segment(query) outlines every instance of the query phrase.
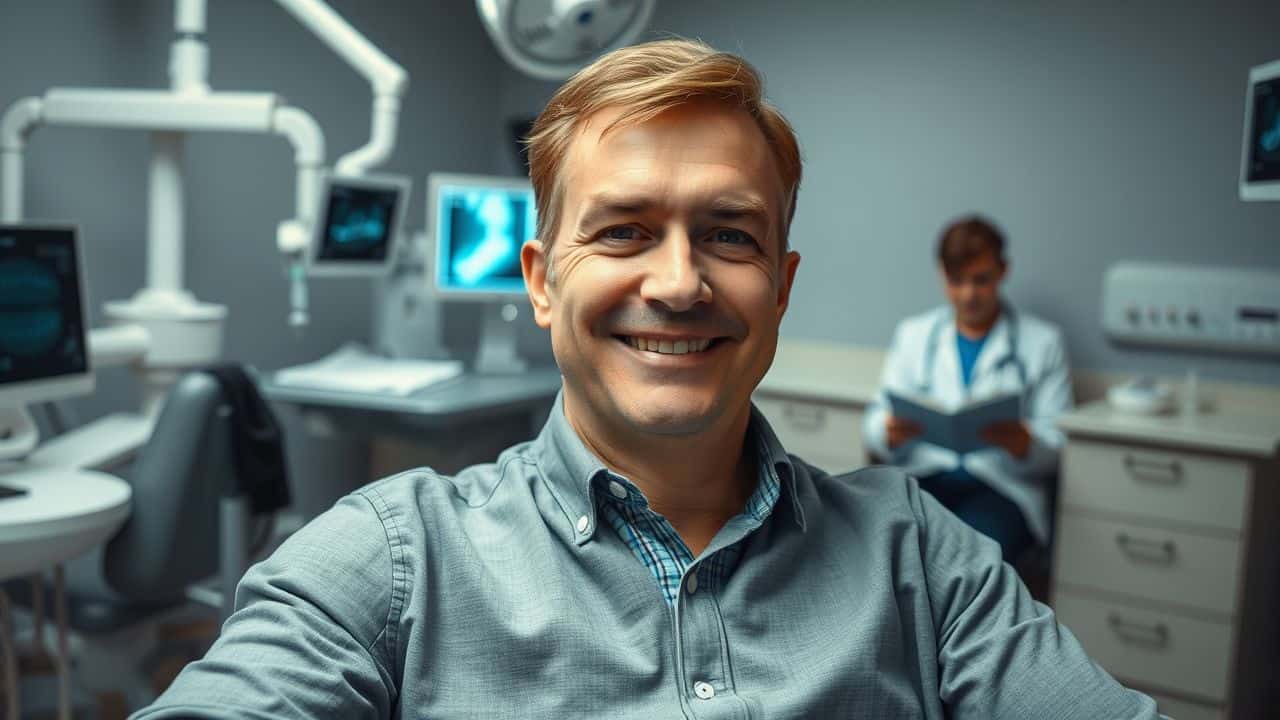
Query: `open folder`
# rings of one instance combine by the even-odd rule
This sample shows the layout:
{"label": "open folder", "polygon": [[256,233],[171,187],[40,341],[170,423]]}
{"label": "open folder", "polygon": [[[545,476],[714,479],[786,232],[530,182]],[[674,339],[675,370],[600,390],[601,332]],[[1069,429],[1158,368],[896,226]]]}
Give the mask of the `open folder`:
{"label": "open folder", "polygon": [[1017,421],[1021,419],[1021,393],[1009,393],[986,397],[951,408],[943,407],[932,399],[887,391],[892,415],[913,421],[921,427],[922,433],[919,440],[941,446],[962,454],[990,447],[981,437],[982,432],[989,424],[1006,421]]}

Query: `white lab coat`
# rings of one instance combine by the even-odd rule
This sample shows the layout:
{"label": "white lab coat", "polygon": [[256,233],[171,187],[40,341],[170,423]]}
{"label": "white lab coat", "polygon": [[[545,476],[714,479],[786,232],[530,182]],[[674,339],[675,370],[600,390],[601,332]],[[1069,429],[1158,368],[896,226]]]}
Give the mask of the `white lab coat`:
{"label": "white lab coat", "polygon": [[1020,508],[1034,537],[1042,544],[1048,543],[1050,523],[1048,482],[1057,472],[1059,455],[1066,438],[1055,426],[1055,419],[1074,404],[1062,334],[1054,325],[1016,309],[1012,314],[1017,323],[1017,355],[1025,366],[1029,392],[1025,395],[1024,418],[1032,439],[1027,456],[1020,461],[1001,448],[989,448],[961,456],[941,446],[912,441],[891,452],[886,445],[887,389],[905,393],[919,393],[924,382],[926,344],[932,327],[937,326],[936,353],[933,364],[929,395],[946,405],[956,406],[968,400],[1020,388],[1020,377],[1015,363],[1002,361],[1010,354],[1009,313],[1003,313],[991,331],[976,360],[969,388],[963,384],[957,347],[955,322],[949,305],[903,320],[896,330],[882,373],[881,390],[864,416],[864,435],[868,449],[919,478],[962,466]]}

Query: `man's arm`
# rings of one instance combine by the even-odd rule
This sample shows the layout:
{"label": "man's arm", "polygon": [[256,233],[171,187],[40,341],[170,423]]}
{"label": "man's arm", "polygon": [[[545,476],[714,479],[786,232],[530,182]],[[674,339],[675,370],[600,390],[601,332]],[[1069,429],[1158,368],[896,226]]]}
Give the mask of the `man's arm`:
{"label": "man's arm", "polygon": [[909,491],[920,525],[927,586],[938,640],[939,697],[955,720],[1023,720],[1030,717],[1046,720],[1157,720],[1155,704],[1149,697],[1123,687],[1089,658],[1073,634],[1059,623],[1049,608],[1033,600],[1011,566],[1002,561],[999,545],[969,528],[911,481]]}
{"label": "man's arm", "polygon": [[1057,418],[1073,407],[1073,396],[1065,345],[1060,332],[1055,330],[1045,349],[1045,363],[1039,378],[1033,381],[1027,411],[1026,427],[1030,435],[1030,441],[1026,458],[1014,460],[1023,476],[1044,476],[1056,471],[1061,450],[1066,441],[1063,432],[1056,427]]}
{"label": "man's arm", "polygon": [[899,324],[895,332],[885,359],[881,374],[880,388],[866,410],[863,423],[864,442],[869,451],[883,461],[901,464],[906,455],[906,445],[890,448],[887,433],[887,420],[889,416],[889,407],[886,390],[906,392],[911,388],[911,359],[907,357],[904,347],[905,324]]}
{"label": "man's arm", "polygon": [[205,658],[188,666],[156,703],[134,715],[133,720],[164,718],[290,718],[295,717],[390,718],[396,697],[395,654],[391,598],[405,592],[393,584],[407,582],[406,573],[393,573],[392,538],[370,501],[360,494],[351,495],[298,531],[269,558],[250,569],[236,590],[236,609]]}

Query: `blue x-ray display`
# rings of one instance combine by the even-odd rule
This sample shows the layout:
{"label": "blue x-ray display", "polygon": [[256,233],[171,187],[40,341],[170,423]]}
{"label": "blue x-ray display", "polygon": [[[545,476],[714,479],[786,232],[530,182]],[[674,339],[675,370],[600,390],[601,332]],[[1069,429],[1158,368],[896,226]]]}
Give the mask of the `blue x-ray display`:
{"label": "blue x-ray display", "polygon": [[1255,83],[1253,90],[1253,113],[1251,123],[1249,160],[1247,181],[1252,182],[1280,181],[1280,78]]}
{"label": "blue x-ray display", "polygon": [[315,258],[320,261],[339,261],[381,263],[386,259],[395,229],[393,225],[400,196],[396,189],[349,186],[335,183],[330,186],[325,213],[324,233]]}
{"label": "blue x-ray display", "polygon": [[7,383],[50,378],[86,372],[87,362],[74,229],[0,227],[0,387]]}
{"label": "blue x-ray display", "polygon": [[439,283],[443,289],[492,293],[523,292],[524,288],[520,263],[520,248],[536,232],[536,204],[531,190],[457,185],[445,185],[440,190],[438,201]]}

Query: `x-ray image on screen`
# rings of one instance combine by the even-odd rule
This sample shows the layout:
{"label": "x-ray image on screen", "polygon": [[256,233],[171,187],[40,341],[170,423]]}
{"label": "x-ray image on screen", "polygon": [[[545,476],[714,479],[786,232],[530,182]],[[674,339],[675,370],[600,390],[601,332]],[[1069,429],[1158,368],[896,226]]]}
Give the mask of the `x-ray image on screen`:
{"label": "x-ray image on screen", "polygon": [[1267,182],[1280,180],[1280,78],[1270,80],[1256,83],[1253,88],[1253,115],[1250,119],[1251,131],[1248,141],[1249,145],[1248,182]]}
{"label": "x-ray image on screen", "polygon": [[520,250],[523,243],[532,238],[536,230],[536,209],[532,191],[506,188],[446,185],[441,188],[438,200],[439,284],[443,289],[489,293],[522,292],[524,288],[520,262]]}
{"label": "x-ray image on screen", "polygon": [[330,191],[323,236],[316,259],[322,261],[360,261],[381,262],[386,259],[391,240],[399,195],[394,189],[378,189],[362,187],[350,187],[334,184]]}
{"label": "x-ray image on screen", "polygon": [[11,383],[52,378],[87,372],[87,360],[74,229],[0,228],[0,388]]}

